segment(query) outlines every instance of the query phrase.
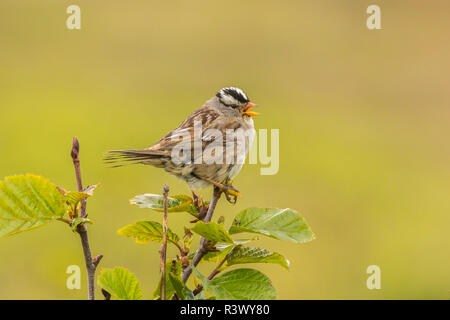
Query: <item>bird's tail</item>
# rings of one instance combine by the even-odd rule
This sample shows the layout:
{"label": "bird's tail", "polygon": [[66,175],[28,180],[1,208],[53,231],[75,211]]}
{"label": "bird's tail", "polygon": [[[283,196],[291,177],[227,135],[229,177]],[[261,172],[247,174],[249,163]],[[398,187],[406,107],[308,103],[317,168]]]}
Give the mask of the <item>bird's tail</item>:
{"label": "bird's tail", "polygon": [[162,159],[166,157],[163,153],[146,149],[142,150],[113,150],[109,151],[104,158],[105,163],[111,165],[108,167],[119,167],[127,165],[140,164],[151,164],[156,166],[160,163]]}

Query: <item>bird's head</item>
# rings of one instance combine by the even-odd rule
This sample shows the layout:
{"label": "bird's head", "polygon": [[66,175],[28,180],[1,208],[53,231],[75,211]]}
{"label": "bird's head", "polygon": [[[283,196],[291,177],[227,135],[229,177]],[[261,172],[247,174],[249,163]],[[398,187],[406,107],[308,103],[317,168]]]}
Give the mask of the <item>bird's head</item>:
{"label": "bird's head", "polygon": [[256,116],[260,113],[248,110],[251,108],[256,106],[254,103],[250,102],[249,98],[241,89],[233,87],[224,88],[217,92],[216,96],[221,104],[227,107],[235,109],[240,111],[243,116]]}

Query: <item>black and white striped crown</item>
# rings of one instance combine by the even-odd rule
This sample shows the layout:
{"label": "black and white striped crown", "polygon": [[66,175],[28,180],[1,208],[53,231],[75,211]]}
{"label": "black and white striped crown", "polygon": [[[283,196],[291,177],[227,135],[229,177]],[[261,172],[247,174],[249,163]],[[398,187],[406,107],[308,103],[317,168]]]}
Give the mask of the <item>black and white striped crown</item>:
{"label": "black and white striped crown", "polygon": [[220,90],[216,95],[222,103],[228,106],[247,104],[250,101],[247,95],[241,89],[234,87],[228,87]]}

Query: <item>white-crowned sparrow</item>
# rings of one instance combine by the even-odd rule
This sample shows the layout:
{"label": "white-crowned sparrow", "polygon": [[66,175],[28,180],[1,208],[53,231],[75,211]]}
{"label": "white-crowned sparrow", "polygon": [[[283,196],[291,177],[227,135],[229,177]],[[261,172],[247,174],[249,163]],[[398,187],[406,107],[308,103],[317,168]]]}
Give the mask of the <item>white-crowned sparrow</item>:
{"label": "white-crowned sparrow", "polygon": [[171,131],[152,146],[146,149],[138,150],[116,150],[110,151],[105,159],[107,163],[115,163],[114,167],[132,164],[143,164],[163,168],[168,172],[187,182],[191,190],[202,188],[212,185],[222,189],[230,202],[229,193],[236,196],[240,194],[231,184],[231,180],[238,174],[242,167],[255,133],[252,116],[258,115],[258,113],[248,110],[255,106],[241,89],[229,87],[222,89],[212,98],[186,118],[177,128]]}

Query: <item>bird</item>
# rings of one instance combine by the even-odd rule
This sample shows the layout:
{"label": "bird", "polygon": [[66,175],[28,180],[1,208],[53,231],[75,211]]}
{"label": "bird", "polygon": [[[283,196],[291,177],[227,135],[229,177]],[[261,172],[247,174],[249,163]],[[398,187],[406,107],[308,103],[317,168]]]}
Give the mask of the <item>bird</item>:
{"label": "bird", "polygon": [[210,99],[192,113],[174,129],[149,148],[130,150],[110,150],[104,160],[113,167],[118,167],[133,164],[142,164],[162,168],[167,172],[181,179],[187,183],[193,195],[197,199],[195,190],[213,186],[223,192],[230,203],[235,203],[240,193],[231,183],[241,170],[256,132],[253,117],[260,114],[250,109],[256,106],[242,89],[234,87],[226,87],[221,89]]}

